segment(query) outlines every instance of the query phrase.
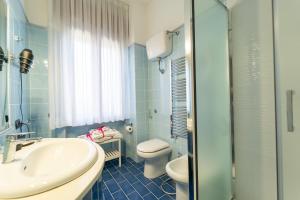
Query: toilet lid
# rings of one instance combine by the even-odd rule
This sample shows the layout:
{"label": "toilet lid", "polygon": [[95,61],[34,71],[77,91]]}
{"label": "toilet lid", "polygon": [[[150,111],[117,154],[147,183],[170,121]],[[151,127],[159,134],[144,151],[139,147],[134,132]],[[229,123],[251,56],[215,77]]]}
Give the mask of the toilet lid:
{"label": "toilet lid", "polygon": [[137,146],[137,150],[141,152],[147,153],[151,153],[155,152],[168,148],[170,145],[166,142],[159,139],[152,139],[141,143]]}

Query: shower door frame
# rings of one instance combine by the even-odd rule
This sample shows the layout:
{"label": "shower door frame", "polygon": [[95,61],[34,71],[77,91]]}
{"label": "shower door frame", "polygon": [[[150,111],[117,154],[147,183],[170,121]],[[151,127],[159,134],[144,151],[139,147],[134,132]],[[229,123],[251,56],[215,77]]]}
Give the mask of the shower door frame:
{"label": "shower door frame", "polygon": [[277,50],[278,38],[276,32],[277,17],[276,12],[277,0],[272,0],[272,18],[273,38],[273,52],[274,72],[274,90],[275,94],[274,98],[275,102],[275,120],[276,140],[276,155],[277,167],[276,165],[277,173],[277,200],[283,200],[283,195],[282,188],[283,188],[281,184],[282,182],[282,166],[281,164],[282,156],[279,149],[282,145],[281,142],[280,138],[281,138],[278,126],[279,120],[278,106],[281,106],[278,104],[279,86],[279,85],[277,81],[279,77],[279,68],[277,59]]}
{"label": "shower door frame", "polygon": [[189,61],[191,65],[191,92],[192,96],[191,101],[191,105],[192,109],[191,110],[192,114],[191,115],[193,123],[192,125],[192,129],[191,138],[189,135],[188,140],[188,145],[191,145],[192,149],[191,148],[192,152],[188,152],[189,156],[188,155],[189,173],[189,200],[195,200],[199,199],[199,195],[197,191],[198,189],[198,168],[197,141],[197,118],[196,89],[195,84],[196,86],[196,59],[194,53],[195,55],[195,20],[195,0],[187,0],[185,1],[189,1],[190,9],[190,19],[191,17],[190,23],[191,31],[190,29],[191,38],[190,36],[191,42],[190,40],[191,46],[191,54],[190,52],[191,57]]}

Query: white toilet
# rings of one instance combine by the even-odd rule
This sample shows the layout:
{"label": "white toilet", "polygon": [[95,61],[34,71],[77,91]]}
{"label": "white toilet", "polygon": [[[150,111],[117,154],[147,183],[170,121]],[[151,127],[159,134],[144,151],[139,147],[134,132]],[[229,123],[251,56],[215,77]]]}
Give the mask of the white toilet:
{"label": "white toilet", "polygon": [[162,175],[166,172],[165,169],[166,165],[168,162],[171,151],[170,145],[166,142],[159,139],[152,139],[138,144],[137,149],[137,154],[141,157],[145,159],[144,174],[145,177],[151,179],[158,177]]}

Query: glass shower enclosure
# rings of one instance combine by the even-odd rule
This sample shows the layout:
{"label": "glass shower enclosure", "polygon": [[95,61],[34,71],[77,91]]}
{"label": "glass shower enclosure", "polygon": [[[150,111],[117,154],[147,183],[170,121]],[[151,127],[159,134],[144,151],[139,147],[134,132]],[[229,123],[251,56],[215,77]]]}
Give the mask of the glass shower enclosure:
{"label": "glass shower enclosure", "polygon": [[193,0],[193,7],[194,71],[195,129],[195,176],[197,188],[195,188],[197,199],[206,200],[227,200],[231,199],[242,200],[293,200],[300,199],[300,158],[300,128],[300,61],[299,57],[300,41],[300,17],[299,13],[300,1],[294,0]]}
{"label": "glass shower enclosure", "polygon": [[232,181],[231,144],[230,89],[230,81],[229,76],[230,72],[229,57],[229,31],[228,33],[229,26],[227,9],[220,2],[213,0],[194,0],[193,5],[194,45],[194,85],[195,113],[194,117],[196,122],[195,139],[196,171],[197,188],[195,188],[197,199],[206,200],[228,200],[232,198]]}
{"label": "glass shower enclosure", "polygon": [[299,57],[300,41],[300,25],[299,27],[300,18],[299,9],[300,5],[300,1],[294,0],[273,0],[274,32],[274,53],[275,61],[276,93],[277,132],[278,150],[278,180],[279,200],[289,200],[300,199],[300,192],[299,188],[300,182],[300,161],[299,157],[300,153],[300,128],[299,130],[300,122],[300,61]]}

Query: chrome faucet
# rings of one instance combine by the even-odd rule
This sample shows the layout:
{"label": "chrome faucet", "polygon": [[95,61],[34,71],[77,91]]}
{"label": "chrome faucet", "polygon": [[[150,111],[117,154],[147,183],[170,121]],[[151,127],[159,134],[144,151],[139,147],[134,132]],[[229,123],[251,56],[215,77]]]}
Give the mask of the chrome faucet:
{"label": "chrome faucet", "polygon": [[6,135],[3,153],[3,159],[2,163],[9,163],[13,161],[15,157],[15,153],[19,150],[21,150],[24,146],[28,146],[37,142],[39,142],[43,139],[41,137],[33,138],[18,139],[18,136],[29,135],[33,132],[29,132],[27,133],[22,133],[10,134]]}

